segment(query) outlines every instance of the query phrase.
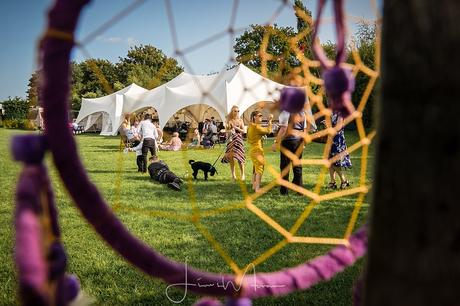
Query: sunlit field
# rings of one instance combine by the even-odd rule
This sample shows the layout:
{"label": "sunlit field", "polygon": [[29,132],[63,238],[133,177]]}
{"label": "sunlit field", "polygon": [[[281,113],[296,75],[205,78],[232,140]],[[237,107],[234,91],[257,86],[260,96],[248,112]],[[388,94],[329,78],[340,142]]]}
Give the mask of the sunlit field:
{"label": "sunlit field", "polygon": [[[165,256],[197,268],[218,273],[232,273],[231,269],[192,223],[181,217],[190,215],[194,206],[203,214],[202,224],[239,267],[244,267],[283,239],[281,235],[250,211],[242,206],[245,190],[250,193],[252,164],[246,153],[246,181],[242,184],[231,182],[229,165],[216,163],[218,174],[205,182],[201,172],[197,181],[191,181],[188,160],[192,159],[213,163],[224,149],[224,144],[208,150],[198,149],[176,152],[162,152],[158,154],[186,184],[180,192],[172,191],[165,186],[152,181],[148,175],[138,173],[133,152],[125,154],[119,151],[119,137],[105,137],[93,134],[76,135],[81,156],[90,177],[126,227],[136,236]],[[167,285],[158,280],[149,278],[127,263],[104,243],[82,217],[63,187],[49,155],[45,161],[49,167],[58,207],[62,237],[69,259],[69,272],[76,274],[81,282],[83,291],[99,305],[173,305],[165,292]],[[11,160],[9,149],[11,137],[23,131],[0,129],[0,171],[1,175],[0,212],[0,258],[2,265],[0,272],[0,304],[17,304],[16,295],[17,280],[13,263],[14,239],[13,217],[14,213],[14,190],[21,165]],[[281,298],[267,298],[253,301],[254,305],[352,305],[352,289],[362,270],[362,260],[329,282],[319,284],[307,291],[295,293]],[[297,235],[342,238],[351,215],[357,194],[318,204],[300,229]],[[253,203],[285,228],[289,229],[309,202],[308,198],[291,191],[288,196],[281,196],[277,186]],[[329,245],[289,244],[255,268],[257,272],[278,270],[297,265],[323,254],[333,247]],[[304,187],[311,189],[316,185],[320,166],[304,166],[303,171]],[[351,154],[353,168],[346,173],[349,181],[357,187],[360,168],[360,150]],[[324,144],[313,143],[306,146],[303,158],[319,158],[323,155]],[[279,154],[269,151],[272,140],[268,139],[265,145],[267,162],[278,170]],[[369,205],[368,195],[359,216],[357,228],[366,222]],[[181,305],[192,305],[198,298],[189,291]],[[182,290],[169,291],[169,298],[179,300],[184,296]],[[348,143],[355,143],[358,138],[355,131],[347,131],[346,135]],[[275,178],[266,170],[263,177],[262,185],[266,185]],[[327,175],[320,193],[332,192],[326,188],[329,179]],[[373,165],[372,145],[367,165]],[[368,183],[372,180],[372,167],[368,166]],[[217,208],[229,208],[222,212]]]}

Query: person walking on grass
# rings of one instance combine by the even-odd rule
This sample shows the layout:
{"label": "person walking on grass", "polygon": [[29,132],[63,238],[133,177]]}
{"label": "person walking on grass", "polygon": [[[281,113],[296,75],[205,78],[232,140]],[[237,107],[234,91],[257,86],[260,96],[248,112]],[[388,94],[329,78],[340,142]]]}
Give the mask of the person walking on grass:
{"label": "person walking on grass", "polygon": [[259,111],[253,111],[250,116],[251,121],[247,131],[247,139],[250,146],[249,154],[253,164],[252,188],[256,192],[260,189],[261,179],[263,174],[265,161],[264,156],[262,137],[271,133],[272,129],[272,122],[273,116],[271,113],[268,118],[268,127],[262,127],[263,114]]}
{"label": "person walking on grass", "polygon": [[349,155],[347,151],[347,147],[344,133],[343,118],[339,113],[335,112],[331,116],[332,125],[338,132],[334,137],[332,141],[331,149],[329,155],[329,159],[338,158],[331,166],[329,169],[330,177],[330,181],[328,187],[332,189],[337,189],[336,174],[338,174],[340,181],[340,190],[350,186],[349,182],[344,175],[343,170],[351,169],[352,165]]}
{"label": "person walking on grass", "polygon": [[157,146],[156,142],[158,135],[157,129],[151,120],[151,115],[147,113],[144,116],[144,120],[140,122],[139,129],[141,137],[141,140],[143,144],[142,149],[142,157],[143,155],[142,164],[142,172],[145,173],[147,172],[147,155],[149,150],[152,156],[156,156],[157,152]]}

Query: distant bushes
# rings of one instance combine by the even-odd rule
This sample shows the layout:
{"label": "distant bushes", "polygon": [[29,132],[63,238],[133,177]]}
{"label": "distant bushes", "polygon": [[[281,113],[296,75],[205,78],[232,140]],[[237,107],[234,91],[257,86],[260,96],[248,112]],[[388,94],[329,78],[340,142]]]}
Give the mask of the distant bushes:
{"label": "distant bushes", "polygon": [[6,119],[2,121],[2,126],[5,128],[16,129],[35,130],[36,128],[35,124],[32,120],[28,119]]}
{"label": "distant bushes", "polygon": [[8,99],[2,102],[4,113],[2,122],[2,126],[6,128],[32,130],[36,129],[35,125],[33,121],[28,119],[29,109],[29,104],[27,100],[19,97],[15,97],[13,98],[9,97]]}

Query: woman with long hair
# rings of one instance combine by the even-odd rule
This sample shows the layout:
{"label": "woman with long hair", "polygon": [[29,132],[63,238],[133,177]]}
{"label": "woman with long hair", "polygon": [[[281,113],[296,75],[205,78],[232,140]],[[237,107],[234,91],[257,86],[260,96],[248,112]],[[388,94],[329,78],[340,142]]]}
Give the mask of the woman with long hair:
{"label": "woman with long hair", "polygon": [[262,137],[271,133],[272,131],[272,122],[273,116],[271,113],[268,118],[268,127],[262,127],[263,116],[260,111],[253,111],[250,116],[251,122],[248,128],[247,135],[247,139],[250,146],[249,153],[251,159],[253,164],[253,169],[252,186],[253,190],[257,192],[259,190],[260,186],[265,163],[263,146]]}
{"label": "woman with long hair", "polygon": [[236,105],[231,108],[230,112],[226,118],[226,129],[228,134],[229,140],[227,144],[226,151],[224,156],[221,161],[224,163],[229,163],[231,171],[232,179],[234,180],[236,179],[235,168],[235,159],[239,166],[241,173],[241,180],[245,180],[245,174],[244,169],[245,157],[243,137],[243,133],[245,132],[245,129],[243,121],[239,115],[239,109]]}

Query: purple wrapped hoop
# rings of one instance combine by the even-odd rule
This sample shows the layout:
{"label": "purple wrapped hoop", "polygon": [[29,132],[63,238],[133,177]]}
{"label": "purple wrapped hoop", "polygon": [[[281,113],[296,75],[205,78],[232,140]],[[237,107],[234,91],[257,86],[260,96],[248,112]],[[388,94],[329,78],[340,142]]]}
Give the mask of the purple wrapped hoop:
{"label": "purple wrapped hoop", "polygon": [[[45,122],[49,144],[56,166],[67,189],[84,216],[104,240],[116,251],[128,261],[149,275],[160,278],[169,283],[182,283],[186,275],[189,283],[222,283],[235,282],[235,275],[212,274],[189,268],[183,264],[172,261],[162,256],[134,237],[115,216],[100,194],[95,185],[90,182],[78,155],[75,141],[67,126],[68,119],[67,102],[69,91],[69,56],[74,42],[52,37],[44,37],[41,53],[44,73],[44,83],[42,91],[45,113]],[[349,247],[338,246],[327,254],[314,260],[307,264],[277,272],[256,274],[258,289],[252,286],[252,280],[243,280],[241,291],[231,286],[196,286],[189,289],[202,294],[234,296],[252,298],[273,295],[287,294],[295,290],[305,289],[320,281],[328,279],[363,255],[366,249],[367,238],[364,230],[360,230],[351,237]],[[68,33],[73,35],[81,9],[87,4],[88,0],[57,0],[54,6],[49,12],[49,28]],[[275,287],[280,284],[286,284],[283,288]],[[297,110],[298,100],[292,109]]]}

